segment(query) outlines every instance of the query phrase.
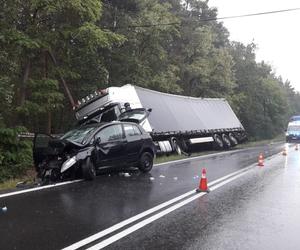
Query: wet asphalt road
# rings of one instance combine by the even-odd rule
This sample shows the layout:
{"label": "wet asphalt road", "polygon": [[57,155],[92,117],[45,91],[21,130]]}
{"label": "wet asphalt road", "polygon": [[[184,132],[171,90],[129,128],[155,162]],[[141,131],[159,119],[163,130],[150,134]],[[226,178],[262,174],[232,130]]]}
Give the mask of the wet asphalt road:
{"label": "wet asphalt road", "polygon": [[300,211],[300,152],[290,149],[287,158],[280,154],[265,163],[264,168],[256,167],[244,176],[235,181],[220,188],[173,212],[111,245],[106,249],[205,249],[257,249],[265,250],[288,249],[295,250],[300,249]]}
{"label": "wet asphalt road", "polygon": [[[0,207],[5,205],[9,210],[5,213],[0,213],[0,249],[61,249],[135,215],[198,187],[199,176],[203,167],[207,168],[207,175],[209,182],[255,163],[259,152],[263,152],[267,156],[280,152],[284,144],[276,144],[262,147],[253,148],[211,157],[205,157],[156,166],[148,175],[132,172],[130,177],[117,175],[102,175],[92,182],[81,182],[59,187],[7,197],[0,198]],[[227,185],[206,195],[118,241],[107,247],[113,249],[180,249],[184,248],[197,249],[229,249],[237,249],[255,246],[253,238],[257,238],[264,227],[264,235],[271,238],[274,233],[268,231],[273,221],[272,217],[267,220],[268,224],[263,227],[258,227],[247,217],[257,213],[257,225],[265,221],[265,216],[274,213],[275,218],[283,212],[277,209],[272,198],[280,199],[276,194],[284,192],[280,188],[274,193],[274,188],[267,189],[274,179],[284,171],[297,179],[297,175],[282,168],[282,158],[273,164],[272,170],[266,167],[248,174],[232,184]],[[255,211],[262,201],[266,203],[268,210],[262,213]],[[252,211],[248,204],[248,200],[254,201]],[[269,190],[268,199],[264,200],[265,190]],[[247,234],[249,230],[255,232],[251,237]],[[295,211],[298,204],[293,202]],[[291,154],[291,164],[295,161]],[[239,243],[233,244],[239,238]]]}

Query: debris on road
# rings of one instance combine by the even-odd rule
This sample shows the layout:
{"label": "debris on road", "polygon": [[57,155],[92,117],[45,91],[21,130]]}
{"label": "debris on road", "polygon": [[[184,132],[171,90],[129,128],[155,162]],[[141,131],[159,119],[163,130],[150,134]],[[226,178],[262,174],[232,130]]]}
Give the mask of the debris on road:
{"label": "debris on road", "polygon": [[7,213],[7,207],[5,206],[3,207],[1,207],[1,211],[5,213],[6,211]]}

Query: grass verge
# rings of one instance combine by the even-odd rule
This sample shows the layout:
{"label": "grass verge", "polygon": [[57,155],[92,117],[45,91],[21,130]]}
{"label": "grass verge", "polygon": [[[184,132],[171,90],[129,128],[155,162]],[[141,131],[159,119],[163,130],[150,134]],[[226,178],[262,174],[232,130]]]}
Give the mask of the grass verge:
{"label": "grass verge", "polygon": [[[190,158],[188,157],[193,157],[211,154],[214,153],[223,152],[221,151],[206,150],[206,151],[199,152],[193,153],[189,156],[181,155],[172,155],[174,154],[167,156],[159,156],[155,159],[154,164],[158,164],[170,161],[185,159]],[[252,147],[265,145],[278,142],[283,142],[286,140],[285,139],[284,135],[281,135],[277,137],[272,139],[264,140],[250,140],[242,144],[237,145],[234,149],[242,149]]]}
{"label": "grass verge", "polygon": [[13,178],[8,180],[1,183],[0,184],[0,191],[6,190],[10,190],[15,189],[18,183],[24,182],[29,183],[33,183],[35,178],[36,174],[34,169],[29,169],[24,176],[17,178]]}

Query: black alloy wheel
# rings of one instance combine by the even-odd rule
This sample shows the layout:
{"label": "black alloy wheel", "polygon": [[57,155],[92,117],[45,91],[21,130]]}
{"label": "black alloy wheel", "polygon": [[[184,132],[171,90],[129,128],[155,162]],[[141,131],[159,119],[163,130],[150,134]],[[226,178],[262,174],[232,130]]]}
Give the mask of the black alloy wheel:
{"label": "black alloy wheel", "polygon": [[90,158],[89,156],[82,164],[82,174],[84,179],[87,180],[91,180],[95,179],[96,175],[96,171],[95,167]]}
{"label": "black alloy wheel", "polygon": [[153,165],[153,155],[151,153],[147,152],[143,152],[140,158],[139,165],[138,167],[140,171],[146,173],[150,171],[152,169]]}

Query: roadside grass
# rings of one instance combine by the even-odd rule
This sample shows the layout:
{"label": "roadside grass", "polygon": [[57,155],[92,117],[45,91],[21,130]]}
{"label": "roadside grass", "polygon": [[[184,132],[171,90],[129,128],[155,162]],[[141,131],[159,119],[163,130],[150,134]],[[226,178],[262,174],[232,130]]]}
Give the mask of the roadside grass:
{"label": "roadside grass", "polygon": [[[35,173],[34,169],[29,169],[25,175],[19,178],[16,178],[8,180],[4,182],[0,183],[0,191],[8,190],[16,188],[16,185],[21,182],[32,183],[34,182],[35,177]],[[208,150],[204,151],[193,153],[189,156],[172,154],[168,156],[159,156],[154,160],[154,164],[158,164],[176,160],[187,159],[190,157],[194,157],[199,156],[206,155],[219,152],[223,152],[221,151],[211,150]],[[285,140],[284,135],[281,135],[273,139],[267,140],[260,140],[256,141],[254,140],[250,140],[242,144],[237,145],[234,149],[242,149],[252,147],[269,144],[283,141]]]}
{"label": "roadside grass", "polygon": [[22,183],[22,182],[30,184],[30,183],[34,183],[35,177],[36,176],[34,168],[30,169],[25,173],[25,175],[18,178],[13,178],[6,181],[0,183],[0,191],[9,190],[15,189],[18,183]]}
{"label": "roadside grass", "polygon": [[[183,159],[187,159],[191,157],[206,155],[214,153],[223,152],[219,150],[207,150],[193,153],[189,156],[181,155],[176,155],[172,154],[168,156],[162,155],[164,156],[157,156],[154,162],[154,164],[158,164],[170,161],[180,160]],[[278,142],[284,142],[285,138],[284,134],[282,134],[272,139],[264,140],[255,140],[253,139],[241,144],[240,144],[233,148],[234,149],[241,149],[258,146],[275,143]]]}

